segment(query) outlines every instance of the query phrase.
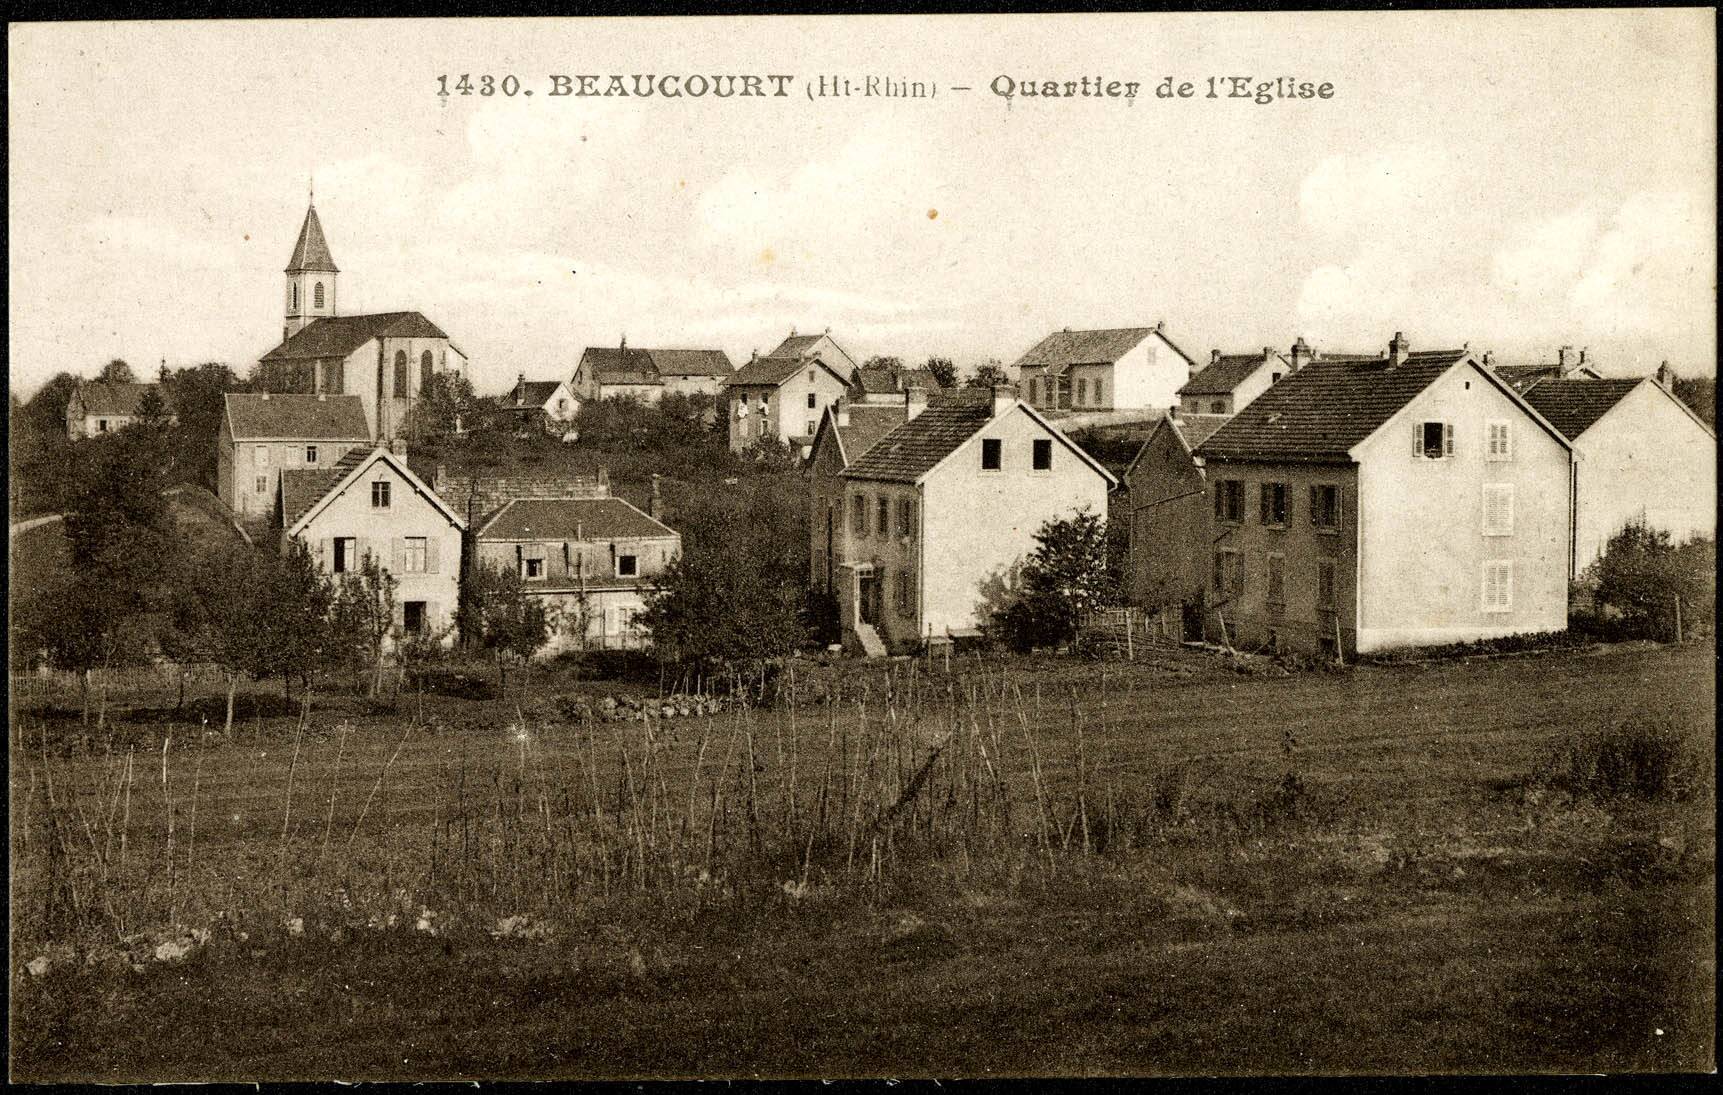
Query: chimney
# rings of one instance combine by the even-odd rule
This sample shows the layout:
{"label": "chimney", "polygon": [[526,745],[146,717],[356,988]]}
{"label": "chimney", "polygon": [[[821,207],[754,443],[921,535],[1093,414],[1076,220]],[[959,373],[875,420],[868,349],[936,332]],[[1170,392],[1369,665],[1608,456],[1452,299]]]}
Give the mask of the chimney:
{"label": "chimney", "polygon": [[1314,356],[1312,351],[1303,337],[1299,336],[1291,348],[1290,357],[1291,370],[1295,372],[1311,363]]}
{"label": "chimney", "polygon": [[651,491],[648,501],[647,514],[656,519],[662,516],[662,501],[660,489],[660,474],[654,473],[651,477]]}
{"label": "chimney", "polygon": [[1164,320],[1157,320],[1154,329],[1155,333],[1162,333],[1164,329]]}
{"label": "chimney", "polygon": [[1482,363],[1487,367],[1494,368],[1494,358],[1493,351],[1486,351],[1482,359]]}
{"label": "chimney", "polygon": [[619,350],[624,351],[627,349],[626,336],[625,332],[620,335]]}
{"label": "chimney", "polygon": [[1071,329],[1068,325],[1062,329],[1062,333],[1071,333]]}
{"label": "chimney", "polygon": [[906,421],[912,420],[926,409],[928,398],[927,391],[922,385],[912,383],[905,387],[904,392],[906,415]]}
{"label": "chimney", "polygon": [[609,484],[607,467],[600,467],[597,472],[597,480],[599,487],[603,489],[603,496],[608,496],[608,488]]}
{"label": "chimney", "polygon": [[433,490],[438,493],[442,493],[447,483],[447,473],[445,464],[439,463],[436,467],[432,484]]}
{"label": "chimney", "polygon": [[1588,366],[1588,348],[1581,348],[1579,352],[1578,361],[1578,366],[1583,367]]}
{"label": "chimney", "polygon": [[846,427],[850,425],[850,416],[848,404],[840,400],[834,406],[835,424],[839,427]]}
{"label": "chimney", "polygon": [[1561,375],[1565,377],[1574,367],[1573,356],[1573,348],[1569,346],[1561,346],[1558,352],[1558,368]]}
{"label": "chimney", "polygon": [[1389,343],[1388,360],[1391,367],[1401,365],[1406,361],[1409,350],[1409,343],[1405,338],[1402,332],[1396,331],[1394,337]]}
{"label": "chimney", "polygon": [[270,393],[266,390],[260,394],[263,401],[267,401],[270,397]]}
{"label": "chimney", "polygon": [[1211,349],[1211,356],[1208,364],[1211,366],[1219,364],[1222,354],[1218,348]]}
{"label": "chimney", "polygon": [[401,438],[395,438],[390,440],[388,447],[391,454],[401,459],[405,459],[407,455],[407,443],[405,439]]}
{"label": "chimney", "polygon": [[326,393],[320,391],[317,395],[318,402],[325,402],[327,397]]}
{"label": "chimney", "polygon": [[1662,387],[1669,388],[1676,378],[1676,374],[1667,360],[1662,361],[1654,374],[1655,381]]}
{"label": "chimney", "polygon": [[1015,387],[1009,384],[994,384],[991,389],[992,393],[991,406],[991,417],[997,418],[1017,402],[1017,395]]}
{"label": "chimney", "polygon": [[750,356],[750,363],[757,361],[759,357],[757,348],[752,348]]}
{"label": "chimney", "polygon": [[1265,363],[1273,363],[1277,356],[1275,348],[1271,346],[1265,346],[1263,349],[1263,359]]}

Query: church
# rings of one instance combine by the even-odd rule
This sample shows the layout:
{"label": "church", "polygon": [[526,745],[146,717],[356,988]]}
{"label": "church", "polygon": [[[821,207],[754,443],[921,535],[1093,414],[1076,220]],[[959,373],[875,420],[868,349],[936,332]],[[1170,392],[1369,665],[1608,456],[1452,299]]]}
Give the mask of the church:
{"label": "church", "polygon": [[313,201],[309,206],[285,274],[285,309],[281,343],[260,358],[258,375],[271,392],[360,396],[372,441],[383,442],[411,436],[415,408],[434,375],[447,371],[467,377],[468,359],[443,331],[417,310],[343,316],[338,309],[338,268],[334,261]]}

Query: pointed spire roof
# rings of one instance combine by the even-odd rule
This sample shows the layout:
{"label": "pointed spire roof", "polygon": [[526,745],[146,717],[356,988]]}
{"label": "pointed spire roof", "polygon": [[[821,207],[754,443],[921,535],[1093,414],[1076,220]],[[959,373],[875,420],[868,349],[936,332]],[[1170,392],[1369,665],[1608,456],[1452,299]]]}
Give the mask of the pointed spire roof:
{"label": "pointed spire roof", "polygon": [[339,272],[332,258],[314,205],[308,205],[308,210],[289,264],[285,272],[289,274],[311,271]]}

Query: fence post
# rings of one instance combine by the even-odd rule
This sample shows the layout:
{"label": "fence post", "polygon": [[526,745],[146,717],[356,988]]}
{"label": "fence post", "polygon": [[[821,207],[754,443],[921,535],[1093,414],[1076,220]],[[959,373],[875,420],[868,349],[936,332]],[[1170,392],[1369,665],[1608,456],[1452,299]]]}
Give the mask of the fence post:
{"label": "fence post", "polygon": [[1679,645],[1683,640],[1683,634],[1681,610],[1681,598],[1678,592],[1674,597],[1675,607],[1675,621],[1676,641]]}

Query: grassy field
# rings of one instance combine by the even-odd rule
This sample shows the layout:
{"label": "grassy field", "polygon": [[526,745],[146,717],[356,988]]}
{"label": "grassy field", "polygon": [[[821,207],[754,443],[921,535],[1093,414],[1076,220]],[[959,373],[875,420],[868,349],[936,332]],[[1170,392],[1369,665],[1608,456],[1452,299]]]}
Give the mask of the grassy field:
{"label": "grassy field", "polygon": [[[18,693],[12,733],[12,1068],[15,1079],[104,1080],[487,1077],[1092,1075],[1359,1072],[1710,1070],[1713,1061],[1714,648],[1642,646],[1490,660],[1266,676],[1202,654],[1161,652],[1134,665],[1012,659],[866,669],[801,665],[794,706],[687,717],[564,721],[558,695],[595,699],[618,688],[541,672],[521,697],[482,701],[402,696],[390,711],[354,697],[314,698],[308,715],[244,718],[230,740],[165,712],[175,697],[141,687],[114,698],[100,728],[83,726],[66,695]],[[1607,731],[1686,742],[1681,756],[1629,759],[1680,776],[1672,787],[1585,783],[1564,753]]]}

